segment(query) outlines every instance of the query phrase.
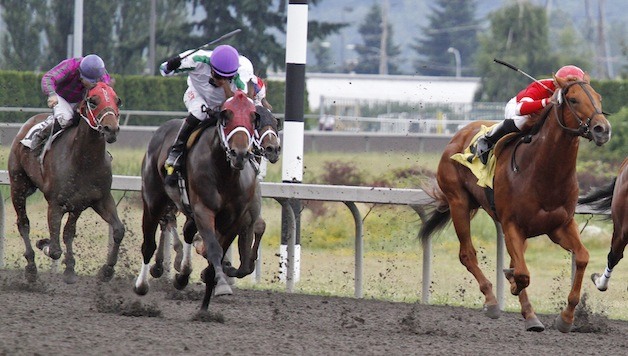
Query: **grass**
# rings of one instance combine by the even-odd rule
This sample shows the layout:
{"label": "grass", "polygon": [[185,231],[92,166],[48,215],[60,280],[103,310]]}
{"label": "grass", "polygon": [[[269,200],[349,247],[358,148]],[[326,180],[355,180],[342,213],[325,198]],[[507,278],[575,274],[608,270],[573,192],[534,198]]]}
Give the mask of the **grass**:
{"label": "grass", "polygon": [[[406,206],[371,206],[359,204],[364,225],[365,256],[364,267],[364,298],[410,302],[421,301],[422,250],[417,235],[420,225],[418,215]],[[326,203],[327,213],[318,217],[308,209],[302,212],[301,239],[302,251],[300,280],[296,285],[296,292],[329,295],[354,296],[354,229],[350,212],[342,203]],[[565,306],[570,282],[571,264],[570,255],[545,237],[530,240],[526,258],[531,273],[530,298],[537,312],[554,313]],[[431,303],[481,308],[483,299],[476,282],[458,260],[458,243],[452,228],[448,227],[433,239],[433,257],[431,293]],[[628,263],[620,263],[615,269],[609,290],[603,293],[596,290],[588,276],[593,272],[601,272],[605,266],[612,228],[609,223],[596,220],[590,224],[601,227],[600,233],[583,232],[582,239],[591,256],[582,291],[589,294],[587,305],[592,311],[605,314],[612,318],[628,320],[628,312],[626,308]],[[354,162],[368,177],[377,178],[386,171],[411,166],[425,166],[429,169],[435,170],[438,155],[363,154],[336,154],[305,154],[304,183],[319,183],[325,162],[336,161]],[[262,282],[255,284],[250,276],[238,281],[240,287],[284,291],[285,285],[278,279],[278,254],[281,232],[281,207],[272,199],[264,199],[263,214],[268,226],[262,245]],[[108,228],[92,210],[85,212],[79,221],[75,243],[78,274],[93,274],[105,262]],[[127,228],[117,267],[117,274],[137,275],[141,264],[141,201],[137,192],[117,193],[119,213]],[[495,262],[496,250],[494,225],[486,214],[480,213],[472,222],[472,233],[482,268],[489,279],[495,283]],[[15,226],[15,214],[11,206],[6,207],[6,264],[8,268],[23,269],[23,244]],[[112,149],[114,157],[114,174],[139,175],[143,150]],[[48,236],[45,212],[46,205],[39,193],[27,203],[31,221],[32,242]],[[281,181],[281,163],[270,166],[266,181]],[[519,311],[518,299],[506,292],[506,310]],[[198,274],[206,263],[196,255],[193,281],[199,281]],[[51,263],[38,252],[36,261],[42,270]],[[0,161],[6,168],[6,150],[0,150]],[[588,217],[578,215],[579,222],[583,224]],[[6,197],[9,190],[4,186],[1,193]]]}

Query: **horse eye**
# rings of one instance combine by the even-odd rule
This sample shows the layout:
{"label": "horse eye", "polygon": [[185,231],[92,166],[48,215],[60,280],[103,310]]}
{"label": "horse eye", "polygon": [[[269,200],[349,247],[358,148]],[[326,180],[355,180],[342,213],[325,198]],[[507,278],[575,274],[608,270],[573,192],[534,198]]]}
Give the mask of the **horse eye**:
{"label": "horse eye", "polygon": [[118,97],[116,103],[118,107],[122,107],[123,104],[121,99],[119,98]]}
{"label": "horse eye", "polygon": [[570,103],[575,104],[579,103],[577,102],[579,101],[575,98],[570,98],[568,99]]}
{"label": "horse eye", "polygon": [[93,110],[94,109],[98,106],[97,99],[99,98],[90,98],[87,100],[87,104],[89,108]]}

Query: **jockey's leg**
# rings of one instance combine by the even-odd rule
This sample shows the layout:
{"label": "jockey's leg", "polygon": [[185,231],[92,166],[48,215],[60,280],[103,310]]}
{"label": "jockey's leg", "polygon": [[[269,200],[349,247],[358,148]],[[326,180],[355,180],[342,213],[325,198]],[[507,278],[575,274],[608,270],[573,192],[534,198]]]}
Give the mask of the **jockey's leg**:
{"label": "jockey's leg", "polygon": [[33,137],[31,147],[34,149],[38,147],[46,141],[50,137],[61,130],[73,124],[74,108],[77,104],[69,104],[66,100],[59,96],[58,99],[58,104],[53,107],[53,114],[44,121],[45,125]]}
{"label": "jockey's leg", "polygon": [[509,133],[516,132],[520,131],[515,124],[514,119],[505,119],[500,123],[492,127],[492,129],[483,136],[478,138],[476,146],[476,156],[479,157],[482,163],[486,164],[488,160],[488,154],[490,151],[499,140],[500,139]]}
{"label": "jockey's leg", "polygon": [[176,137],[168,156],[165,165],[167,175],[166,179],[166,183],[170,185],[176,184],[173,173],[181,168],[182,163],[181,158],[184,151],[186,143],[191,134],[201,121],[192,114],[190,113],[186,119],[183,122]]}

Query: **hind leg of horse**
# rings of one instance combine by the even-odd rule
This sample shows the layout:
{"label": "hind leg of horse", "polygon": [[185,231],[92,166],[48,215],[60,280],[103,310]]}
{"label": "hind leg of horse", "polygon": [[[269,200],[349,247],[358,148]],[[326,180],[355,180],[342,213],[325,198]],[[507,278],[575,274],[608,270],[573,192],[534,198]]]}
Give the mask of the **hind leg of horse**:
{"label": "hind leg of horse", "polygon": [[21,237],[22,237],[25,247],[24,256],[27,262],[25,269],[25,276],[28,282],[35,282],[37,278],[37,268],[35,262],[35,253],[30,241],[30,222],[26,210],[26,199],[28,196],[28,188],[21,189],[24,184],[15,183],[15,179],[11,186],[11,197],[17,217],[16,223]]}
{"label": "hind leg of horse", "polygon": [[468,201],[461,199],[453,199],[449,198],[452,221],[460,243],[459,254],[460,261],[475,278],[479,285],[480,290],[485,297],[484,306],[487,315],[491,318],[498,318],[500,314],[497,298],[493,292],[492,284],[486,277],[480,268],[478,263],[476,250],[472,242],[470,228],[470,211]]}
{"label": "hind leg of horse", "polygon": [[628,212],[627,215],[626,221],[623,225],[616,222],[612,238],[610,251],[607,256],[607,265],[604,272],[602,274],[596,273],[591,274],[591,278],[597,289],[601,291],[607,291],[609,282],[613,268],[617,265],[622,258],[625,248],[628,243]]}
{"label": "hind leg of horse", "polygon": [[57,261],[61,256],[62,252],[59,239],[61,227],[61,221],[65,212],[58,206],[54,203],[49,202],[48,209],[48,223],[50,238],[48,239],[42,239],[37,242],[36,246],[42,250],[44,254]]}
{"label": "hind leg of horse", "polygon": [[167,214],[160,220],[159,224],[161,232],[159,240],[159,243],[155,257],[155,264],[151,267],[150,272],[154,278],[158,278],[162,276],[164,271],[164,258],[166,249],[170,246],[171,239],[176,251],[176,246],[179,245],[179,251],[177,251],[177,255],[179,262],[175,261],[175,267],[178,272],[180,261],[180,256],[181,244],[176,233],[176,219],[173,214]]}
{"label": "hind leg of horse", "polygon": [[100,274],[100,279],[103,281],[110,281],[114,274],[114,268],[117,263],[120,245],[124,237],[125,228],[118,216],[115,202],[110,193],[105,198],[92,206],[95,212],[104,220],[108,223],[111,228],[112,234],[112,243],[110,243],[106,264],[101,267]]}
{"label": "hind leg of horse", "polygon": [[[536,315],[534,309],[531,304],[527,294],[527,289],[524,289],[519,292],[518,296],[521,309],[521,314],[525,321],[525,327],[527,331],[533,331],[540,332],[545,330],[545,327]],[[516,286],[516,282],[514,276],[514,268],[511,260],[510,269],[504,270],[506,279],[511,283],[511,287]],[[527,247],[527,241],[524,245]]]}
{"label": "hind leg of horse", "polygon": [[73,252],[73,241],[76,234],[76,225],[77,221],[81,214],[81,212],[71,212],[68,214],[68,218],[64,228],[63,235],[63,240],[66,247],[66,251],[64,260],[65,268],[63,278],[65,283],[70,284],[76,283],[77,279],[75,271],[75,260]]}
{"label": "hind leg of horse", "polygon": [[589,253],[580,240],[578,227],[576,222],[572,219],[569,224],[558,229],[549,234],[550,239],[558,244],[566,250],[570,251],[574,254],[576,270],[574,276],[571,290],[568,296],[568,303],[556,320],[556,326],[558,330],[565,333],[570,331],[574,320],[575,309],[580,300],[583,277],[589,260]]}

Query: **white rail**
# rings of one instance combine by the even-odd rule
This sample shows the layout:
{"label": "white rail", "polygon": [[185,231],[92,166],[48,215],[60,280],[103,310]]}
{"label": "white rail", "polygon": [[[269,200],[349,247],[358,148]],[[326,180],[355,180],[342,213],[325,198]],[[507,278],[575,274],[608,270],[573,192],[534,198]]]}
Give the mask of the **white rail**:
{"label": "white rail", "polygon": [[[362,219],[355,203],[387,204],[404,205],[410,206],[423,218],[423,206],[428,203],[431,199],[424,191],[416,189],[403,189],[393,188],[304,184],[277,183],[261,182],[262,197],[276,199],[283,206],[282,213],[287,213],[288,226],[294,226],[295,219],[292,208],[289,203],[291,199],[302,200],[312,200],[342,202],[349,208],[354,218],[356,228],[355,241],[355,297],[359,298],[363,297],[363,248]],[[500,307],[503,311],[504,301],[504,287],[506,280],[502,272],[504,264],[505,248],[503,236],[500,226],[496,223],[497,233],[497,267],[496,293]],[[430,296],[432,249],[430,240],[423,243],[422,286],[422,303],[429,303]],[[136,176],[113,175],[112,190],[131,191],[141,191],[141,178]],[[5,214],[4,201],[0,193],[0,268],[4,268]],[[288,242],[288,256],[294,256],[295,242],[295,231],[290,231]],[[576,213],[585,214],[596,214],[588,206],[578,206]],[[8,171],[0,171],[0,184],[9,185]],[[287,289],[290,293],[295,286],[290,271],[287,279]],[[292,259],[288,259],[287,270],[293,271]]]}

